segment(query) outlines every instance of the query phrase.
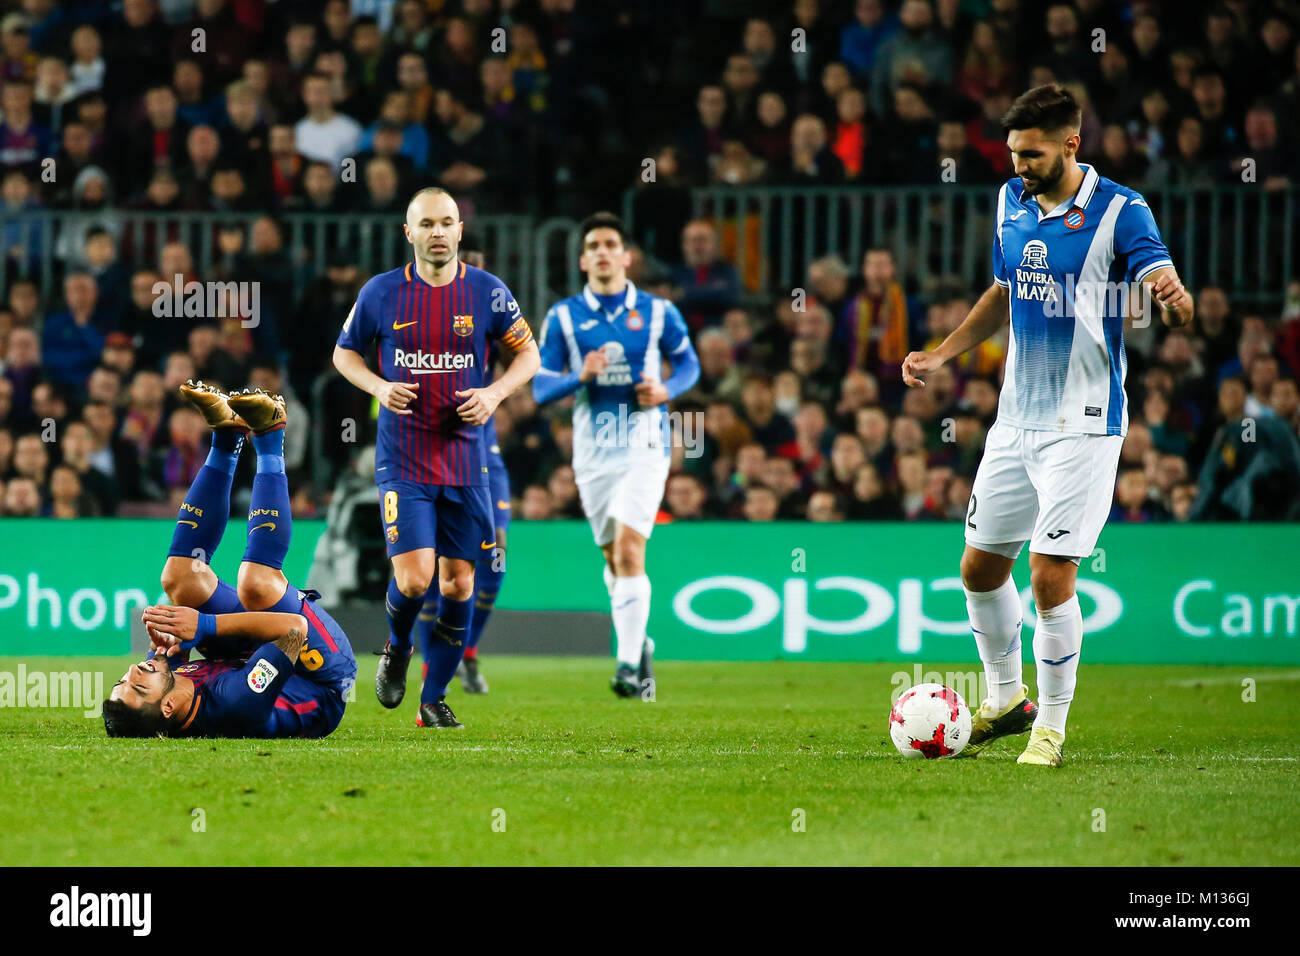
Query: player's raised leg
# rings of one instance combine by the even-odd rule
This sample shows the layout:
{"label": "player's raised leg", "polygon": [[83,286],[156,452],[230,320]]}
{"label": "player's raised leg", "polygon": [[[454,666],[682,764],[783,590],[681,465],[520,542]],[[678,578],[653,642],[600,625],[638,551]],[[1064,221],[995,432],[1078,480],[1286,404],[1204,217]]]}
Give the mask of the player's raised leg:
{"label": "player's raised leg", "polygon": [[239,570],[237,591],[242,604],[250,611],[266,610],[297,614],[301,606],[296,590],[290,589],[282,568],[292,538],[292,518],[283,447],[287,418],[284,399],[259,389],[232,393],[229,399],[231,405],[249,425],[257,461],[248,517],[246,550]]}
{"label": "player's raised leg", "polygon": [[182,503],[161,578],[163,588],[172,604],[192,607],[209,614],[229,613],[243,610],[235,589],[219,579],[209,566],[229,520],[231,489],[239,455],[248,431],[247,423],[229,406],[225,393],[192,379],[179,387],[180,394],[198,409],[213,432],[209,455],[194,480]]}

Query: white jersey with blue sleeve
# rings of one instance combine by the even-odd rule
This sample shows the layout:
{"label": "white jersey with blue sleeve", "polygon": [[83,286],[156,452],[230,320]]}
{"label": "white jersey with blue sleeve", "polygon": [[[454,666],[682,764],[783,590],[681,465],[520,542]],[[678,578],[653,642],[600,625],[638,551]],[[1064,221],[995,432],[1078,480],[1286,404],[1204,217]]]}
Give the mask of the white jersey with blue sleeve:
{"label": "white jersey with blue sleeve", "polygon": [[1023,429],[1125,436],[1129,419],[1124,385],[1127,363],[1122,336],[1127,290],[1158,268],[1173,265],[1147,203],[1139,193],[1099,175],[1094,167],[1080,164],[1085,174],[1077,195],[1044,215],[1035,198],[1024,194],[1022,181],[1016,177],[1002,186],[998,197],[992,259],[994,280],[1009,292],[1010,333],[1004,382],[999,403],[998,420]]}
{"label": "white jersey with blue sleeve", "polygon": [[[698,364],[685,322],[677,308],[667,300],[640,290],[628,281],[622,300],[609,312],[589,288],[554,305],[547,314],[540,339],[541,367],[533,383],[535,398],[541,403],[575,391],[573,415],[573,466],[578,480],[601,473],[626,471],[638,458],[646,460],[667,459],[671,453],[671,431],[666,405],[641,409],[634,388],[646,378],[660,382],[665,358],[674,370],[666,383],[672,398],[689,388],[698,376]],[[607,362],[606,368],[587,384],[576,382],[586,354],[603,349]]]}

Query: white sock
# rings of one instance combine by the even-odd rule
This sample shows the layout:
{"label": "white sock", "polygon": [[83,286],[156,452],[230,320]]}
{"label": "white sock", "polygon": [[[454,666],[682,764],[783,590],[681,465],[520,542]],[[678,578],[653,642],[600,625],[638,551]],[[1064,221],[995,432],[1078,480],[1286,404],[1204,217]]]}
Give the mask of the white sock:
{"label": "white sock", "polygon": [[612,603],[614,586],[616,578],[613,572],[607,563],[603,567],[603,576],[605,585]]}
{"label": "white sock", "polygon": [[990,698],[997,712],[1006,708],[1022,685],[1021,639],[1022,608],[1013,577],[1009,575],[1007,580],[998,588],[988,592],[975,592],[965,588],[967,609],[978,650],[983,665]]}
{"label": "white sock", "polygon": [[1039,610],[1033,643],[1039,696],[1039,712],[1034,724],[1064,734],[1069,706],[1073,698],[1081,648],[1083,625],[1078,597],[1076,593],[1062,604],[1047,610]]}
{"label": "white sock", "polygon": [[635,668],[640,666],[650,608],[651,585],[648,577],[643,574],[638,576],[616,578],[612,588],[612,614],[617,642],[617,659],[619,664],[625,664]]}

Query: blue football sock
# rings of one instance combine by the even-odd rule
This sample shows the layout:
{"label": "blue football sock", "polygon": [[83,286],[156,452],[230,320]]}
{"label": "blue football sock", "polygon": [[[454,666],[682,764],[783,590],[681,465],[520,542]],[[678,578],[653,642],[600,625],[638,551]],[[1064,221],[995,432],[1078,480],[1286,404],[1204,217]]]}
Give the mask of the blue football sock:
{"label": "blue football sock", "polygon": [[190,557],[209,564],[226,528],[230,512],[230,494],[243,436],[228,429],[213,432],[211,449],[206,462],[199,470],[180,508],[168,556]]}
{"label": "blue football sock", "polygon": [[428,671],[423,684],[421,695],[421,703],[433,703],[446,694],[448,685],[457,670],[465,650],[469,627],[473,613],[473,600],[456,601],[442,594],[439,601],[437,616],[427,650],[428,654]]}
{"label": "blue football sock", "polygon": [[467,650],[476,648],[487,621],[491,614],[504,577],[504,570],[494,570],[495,559],[485,559],[477,562],[475,576],[475,593],[474,610],[467,643]]}
{"label": "blue football sock", "polygon": [[432,638],[439,597],[437,581],[435,577],[422,600],[423,602],[415,624],[420,652],[427,668],[430,657],[429,645]]}
{"label": "blue football sock", "polygon": [[[247,544],[243,560],[281,570],[290,543],[292,532],[292,520],[287,477],[281,472],[264,472],[260,470],[254,479],[249,511]],[[259,454],[259,466],[262,458]]]}
{"label": "blue football sock", "polygon": [[284,428],[251,437],[257,457],[257,473],[285,472],[284,452],[283,448]]}
{"label": "blue football sock", "polygon": [[199,613],[210,614],[221,614],[242,612],[246,610],[243,606],[238,597],[236,588],[224,581],[218,580],[217,588],[205,603],[196,609]]}
{"label": "blue football sock", "polygon": [[423,595],[408,597],[403,594],[398,587],[395,579],[390,579],[386,599],[386,608],[390,630],[389,643],[397,650],[409,653],[412,648],[411,629],[424,601]]}

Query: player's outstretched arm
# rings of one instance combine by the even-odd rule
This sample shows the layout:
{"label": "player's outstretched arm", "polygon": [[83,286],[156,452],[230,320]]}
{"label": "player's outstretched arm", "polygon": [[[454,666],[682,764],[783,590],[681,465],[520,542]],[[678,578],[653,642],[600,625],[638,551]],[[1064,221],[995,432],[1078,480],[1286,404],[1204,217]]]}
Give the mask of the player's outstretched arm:
{"label": "player's outstretched arm", "polygon": [[1008,290],[995,282],[978,300],[964,321],[936,348],[928,352],[912,352],[907,355],[902,365],[902,379],[908,387],[924,387],[924,374],[941,366],[951,359],[975,347],[995,334],[1008,320]]}
{"label": "player's outstretched arm", "polygon": [[348,381],[366,393],[378,398],[382,406],[399,415],[408,415],[412,413],[408,405],[417,398],[419,382],[389,382],[368,368],[364,358],[360,353],[336,345],[333,356],[333,365]]}
{"label": "player's outstretched arm", "polygon": [[1167,266],[1153,270],[1141,282],[1150,292],[1151,296],[1161,308],[1161,319],[1167,327],[1182,327],[1192,322],[1194,318],[1194,300],[1190,293],[1186,290],[1173,267]]}
{"label": "player's outstretched arm", "polygon": [[162,605],[145,608],[143,618],[155,643],[177,648],[182,642],[209,636],[238,637],[247,638],[257,643],[272,643],[295,662],[306,638],[308,625],[304,616],[297,614],[262,611],[207,615],[187,607]]}

